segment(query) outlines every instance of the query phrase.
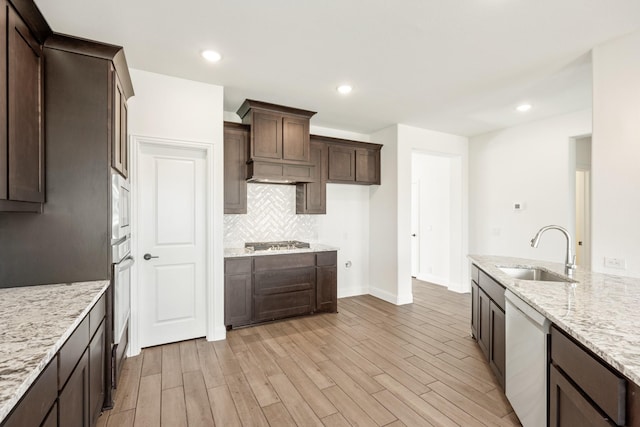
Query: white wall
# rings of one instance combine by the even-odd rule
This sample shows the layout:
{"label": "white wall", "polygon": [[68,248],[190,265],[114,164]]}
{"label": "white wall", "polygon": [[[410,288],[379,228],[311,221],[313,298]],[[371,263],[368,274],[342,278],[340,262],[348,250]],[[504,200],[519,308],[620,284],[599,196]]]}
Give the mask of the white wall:
{"label": "white wall", "polygon": [[[384,145],[381,152],[381,185],[372,187],[370,195],[369,229],[370,247],[369,260],[370,294],[395,304],[404,304],[412,302],[411,294],[404,300],[400,300],[398,290],[398,184],[398,174],[398,126],[394,125],[371,135],[371,141]],[[409,192],[410,194],[411,183],[409,183]],[[408,273],[410,281],[410,269]]]}
{"label": "white wall", "polygon": [[[638,213],[640,209],[640,192],[638,188],[640,179],[640,32],[636,32],[593,49],[593,106],[594,112],[592,146],[592,249],[592,270],[640,278],[640,228],[638,224]],[[626,270],[604,268],[604,256],[626,259]]]}
{"label": "white wall", "polygon": [[[213,151],[213,175],[210,195],[213,200],[211,214],[214,239],[212,247],[213,271],[208,280],[208,304],[214,307],[212,315],[207,320],[207,339],[223,339],[225,335],[224,318],[223,231],[223,87],[132,69],[131,75],[136,96],[129,100],[129,133],[133,136],[142,136],[211,144]],[[132,320],[137,315],[135,306],[132,306]],[[133,233],[134,247],[136,237]],[[132,186],[137,186],[134,179]],[[134,253],[134,257],[141,258]]]}
{"label": "white wall", "polygon": [[[575,176],[575,143],[571,138],[591,133],[591,111],[587,110],[551,118],[497,131],[471,138],[470,143],[470,253],[500,255],[563,262],[567,242],[560,232],[551,231],[543,236],[537,249],[530,247],[530,240],[541,226],[552,224],[562,225],[569,230],[574,230]],[[515,212],[512,205],[517,202],[524,204],[524,210]]]}
{"label": "white wall", "polygon": [[458,213],[452,221],[453,236],[451,254],[452,258],[448,289],[461,292],[468,291],[469,273],[466,258],[468,245],[467,240],[467,194],[468,138],[402,125],[395,125],[371,135],[372,142],[385,144],[382,153],[382,185],[371,192],[370,236],[371,242],[370,262],[371,294],[397,304],[405,304],[413,301],[411,277],[411,186],[412,180],[411,163],[412,153],[418,151],[457,158],[460,165],[451,170],[458,176],[453,186],[459,204],[455,209]]}

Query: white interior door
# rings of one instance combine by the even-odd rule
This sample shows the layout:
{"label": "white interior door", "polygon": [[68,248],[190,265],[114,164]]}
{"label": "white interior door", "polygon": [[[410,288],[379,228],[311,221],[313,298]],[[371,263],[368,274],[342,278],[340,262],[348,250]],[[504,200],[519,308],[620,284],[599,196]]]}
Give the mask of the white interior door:
{"label": "white interior door", "polygon": [[419,236],[420,230],[419,231],[420,215],[420,183],[418,181],[412,183],[412,190],[411,219],[411,262],[411,273],[412,277],[418,277],[419,273],[420,259],[420,240]]}
{"label": "white interior door", "polygon": [[589,269],[591,265],[590,230],[591,226],[590,221],[590,171],[576,170],[576,231],[575,236],[576,260],[578,265]]}
{"label": "white interior door", "polygon": [[140,283],[138,300],[141,347],[145,347],[199,337],[206,335],[206,194],[206,151],[181,147],[177,145],[151,144],[140,144],[139,158],[139,213],[138,218]]}

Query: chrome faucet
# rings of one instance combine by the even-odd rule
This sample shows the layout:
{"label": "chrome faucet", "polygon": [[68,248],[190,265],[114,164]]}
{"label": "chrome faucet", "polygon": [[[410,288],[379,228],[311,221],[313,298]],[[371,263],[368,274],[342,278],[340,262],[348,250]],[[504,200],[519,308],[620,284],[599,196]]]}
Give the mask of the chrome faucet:
{"label": "chrome faucet", "polygon": [[552,229],[558,230],[564,234],[566,238],[567,242],[567,246],[565,262],[565,274],[571,276],[576,267],[575,260],[576,262],[576,256],[572,252],[572,239],[568,231],[564,228],[560,226],[554,225],[550,225],[541,228],[531,240],[531,247],[537,248],[541,235],[546,231]]}

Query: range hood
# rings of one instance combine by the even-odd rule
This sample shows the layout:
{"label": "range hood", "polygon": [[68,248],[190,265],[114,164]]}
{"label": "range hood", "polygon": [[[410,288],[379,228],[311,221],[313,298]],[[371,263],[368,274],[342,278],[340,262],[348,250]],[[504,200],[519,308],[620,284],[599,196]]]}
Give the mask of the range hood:
{"label": "range hood", "polygon": [[244,124],[250,125],[250,130],[247,161],[247,182],[286,184],[306,183],[315,182],[315,165],[311,162],[310,149],[309,120],[316,112],[247,99],[237,111]]}

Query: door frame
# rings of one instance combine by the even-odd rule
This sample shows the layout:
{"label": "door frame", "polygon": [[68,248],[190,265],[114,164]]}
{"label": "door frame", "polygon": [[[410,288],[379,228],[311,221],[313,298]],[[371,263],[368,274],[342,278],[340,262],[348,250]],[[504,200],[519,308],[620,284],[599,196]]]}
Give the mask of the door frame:
{"label": "door frame", "polygon": [[[214,244],[214,225],[215,219],[214,200],[216,192],[214,188],[214,145],[209,142],[201,142],[134,135],[130,135],[130,148],[131,209],[131,216],[132,256],[137,260],[141,260],[141,255],[144,251],[138,238],[139,234],[139,215],[140,195],[139,189],[140,173],[139,161],[141,149],[145,146],[155,146],[182,149],[198,150],[205,153],[205,253],[206,330],[206,339],[210,341],[224,339],[226,331],[223,326],[216,325],[216,309],[224,310],[224,294],[218,296],[216,292],[214,269],[215,260],[222,256]],[[131,291],[130,341],[127,356],[135,356],[141,352],[139,333],[140,328],[139,309],[139,285],[141,281],[138,261],[133,265]]]}

